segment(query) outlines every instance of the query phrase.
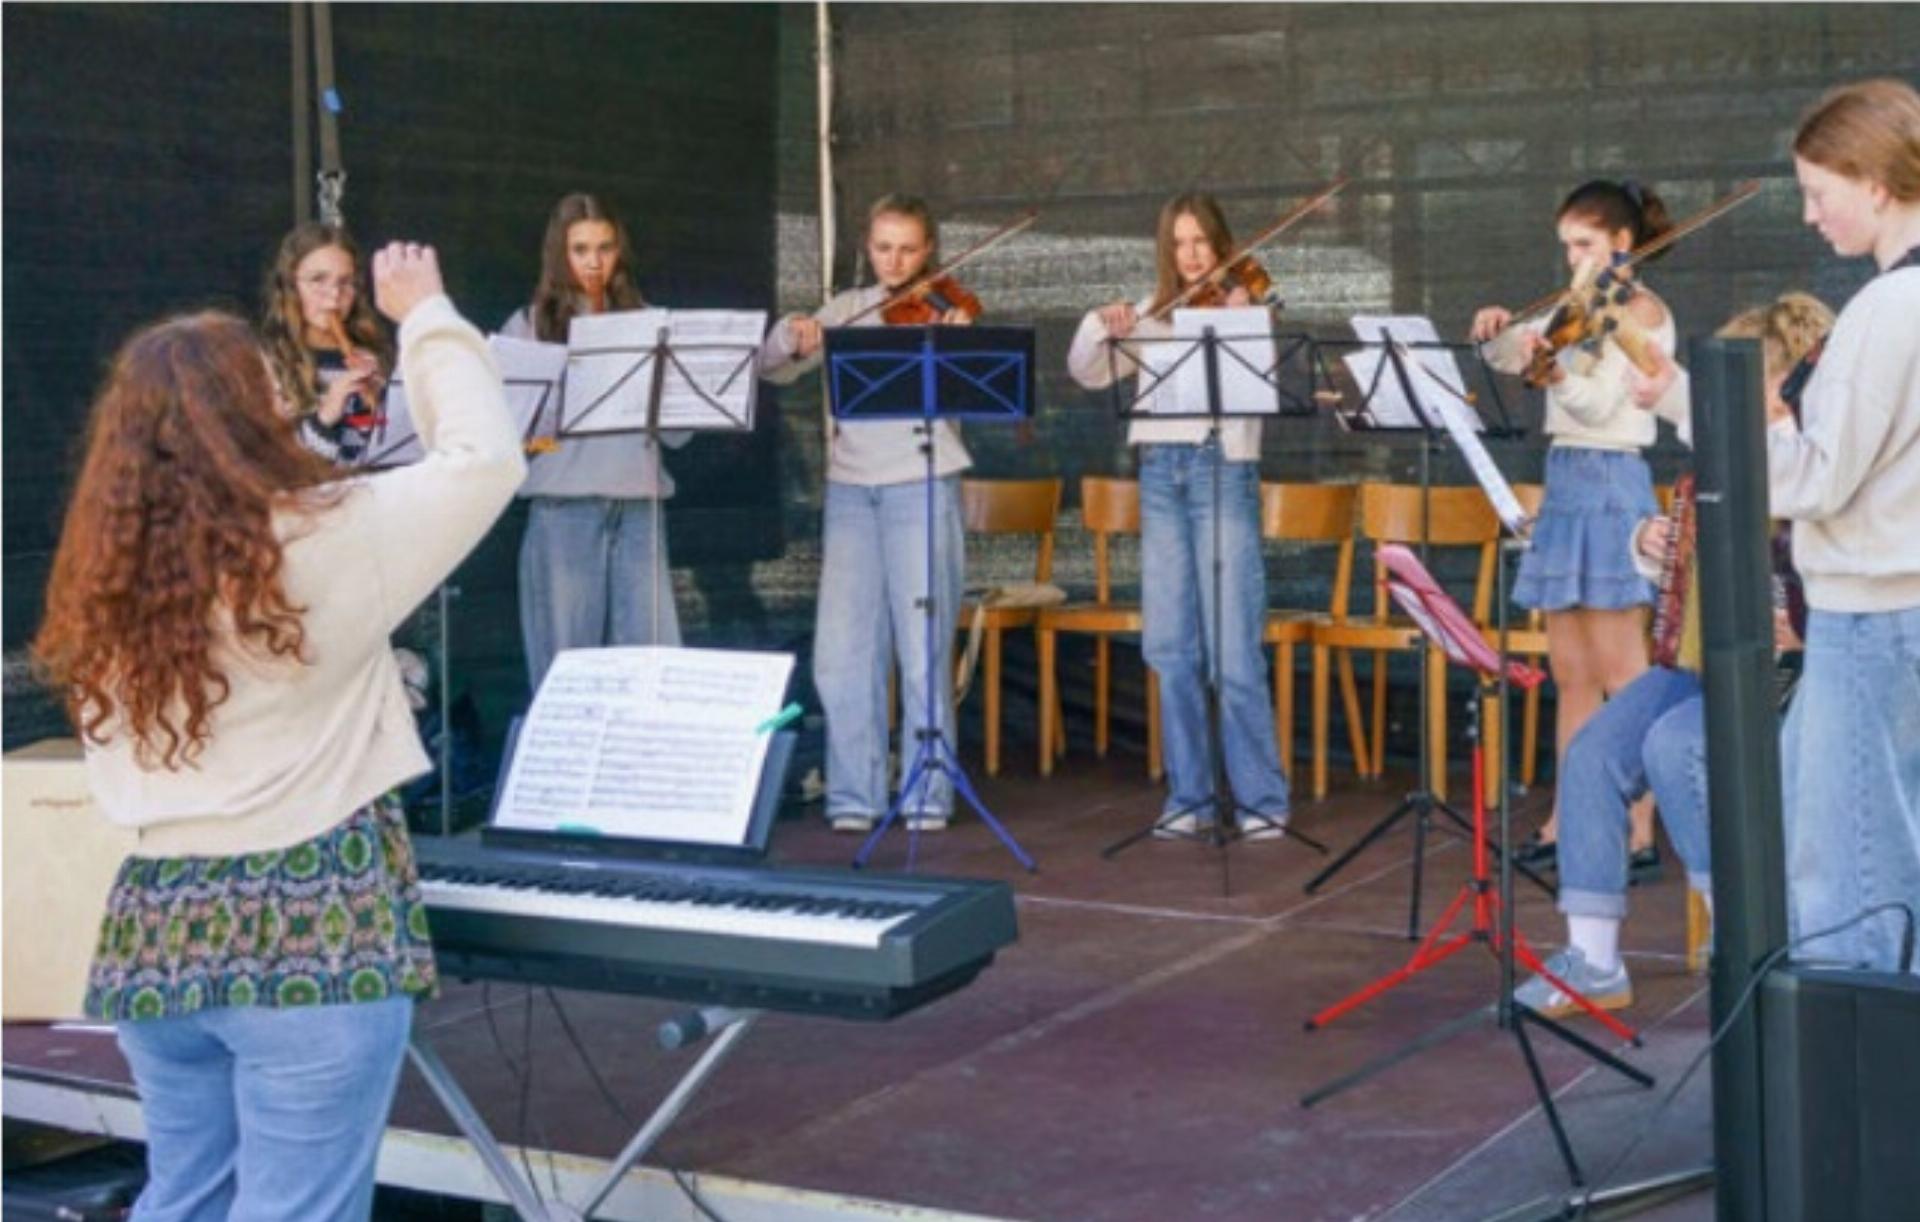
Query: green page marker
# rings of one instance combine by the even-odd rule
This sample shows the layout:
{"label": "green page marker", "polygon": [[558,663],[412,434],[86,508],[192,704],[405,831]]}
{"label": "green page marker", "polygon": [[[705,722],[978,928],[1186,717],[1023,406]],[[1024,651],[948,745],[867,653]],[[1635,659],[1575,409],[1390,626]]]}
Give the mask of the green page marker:
{"label": "green page marker", "polygon": [[796,702],[787,705],[781,710],[758,725],[755,729],[755,734],[764,734],[779,730],[791,724],[803,715],[802,705]]}
{"label": "green page marker", "polygon": [[597,836],[602,834],[599,828],[589,824],[574,822],[563,822],[556,825],[556,831],[565,834],[575,834]]}

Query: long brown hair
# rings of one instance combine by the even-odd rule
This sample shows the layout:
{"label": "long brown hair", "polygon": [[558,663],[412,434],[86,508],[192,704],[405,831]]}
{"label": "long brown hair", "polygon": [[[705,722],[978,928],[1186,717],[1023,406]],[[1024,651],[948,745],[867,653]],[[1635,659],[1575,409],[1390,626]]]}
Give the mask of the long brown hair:
{"label": "long brown hair", "polygon": [[1801,121],[1793,143],[1793,154],[1846,178],[1861,179],[1882,184],[1896,201],[1910,204],[1920,199],[1920,93],[1909,83],[1893,78],[1878,78],[1833,88],[1811,107]]}
{"label": "long brown hair", "polygon": [[[215,651],[228,642],[271,656],[298,660],[304,640],[300,609],[290,602],[282,582],[283,553],[271,516],[291,491],[311,488],[330,477],[329,464],[301,447],[279,411],[261,346],[245,322],[227,313],[207,312],[162,321],[137,333],[122,346],[91,409],[86,452],[54,559],[42,625],[33,644],[33,657],[87,740],[105,743],[116,719],[134,739],[141,763],[172,769],[192,763],[210,737],[210,716],[230,690]],[[307,503],[325,505],[331,495],[314,492]]]}
{"label": "long brown hair", "polygon": [[345,228],[311,221],[293,228],[282,240],[264,279],[261,334],[284,396],[297,416],[311,412],[316,404],[317,377],[313,355],[305,340],[306,329],[297,287],[298,266],[313,252],[335,246],[349,256],[354,267],[355,293],[342,325],[350,341],[376,355],[383,380],[391,374],[394,358],[392,344],[375,313],[359,249]]}
{"label": "long brown hair", "polygon": [[1180,216],[1192,214],[1213,249],[1217,261],[1224,261],[1234,252],[1231,232],[1219,203],[1212,195],[1202,192],[1187,192],[1170,199],[1160,211],[1156,233],[1156,290],[1148,312],[1158,310],[1181,293],[1185,286],[1181,281],[1175,253],[1174,228]]}
{"label": "long brown hair", "polygon": [[579,290],[570,269],[567,251],[568,231],[573,224],[583,221],[601,221],[613,227],[618,247],[617,260],[606,291],[609,309],[626,310],[639,308],[645,303],[633,278],[631,245],[626,228],[608,204],[598,196],[586,193],[572,193],[561,198],[552,209],[543,239],[541,274],[528,312],[537,338],[545,342],[566,343],[570,323],[575,313]]}

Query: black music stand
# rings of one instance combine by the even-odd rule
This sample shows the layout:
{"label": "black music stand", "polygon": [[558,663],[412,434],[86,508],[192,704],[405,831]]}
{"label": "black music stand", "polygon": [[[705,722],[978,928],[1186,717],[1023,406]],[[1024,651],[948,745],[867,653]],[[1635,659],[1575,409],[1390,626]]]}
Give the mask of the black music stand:
{"label": "black music stand", "polygon": [[[1489,946],[1500,967],[1497,999],[1449,1021],[1302,1097],[1301,1106],[1307,1109],[1488,1020],[1515,1038],[1571,1183],[1579,1188],[1585,1180],[1525,1028],[1532,1024],[1642,1087],[1651,1088],[1655,1080],[1576,1032],[1514,1000],[1516,956],[1567,993],[1588,1013],[1638,1047],[1640,1038],[1550,973],[1515,927],[1513,880],[1516,865],[1504,850],[1511,831],[1510,792],[1502,785],[1499,796],[1500,839],[1496,852],[1500,865],[1497,898],[1487,893],[1486,852],[1492,846],[1480,822],[1484,819],[1483,776],[1485,746],[1476,722],[1474,850],[1474,875],[1409,964],[1306,1021],[1309,1032],[1476,941]],[[1510,681],[1538,682],[1538,674],[1512,662],[1507,652],[1505,566],[1499,568],[1500,621],[1497,650],[1489,648],[1476,626],[1406,548],[1388,545],[1388,593],[1451,660],[1476,672],[1475,709],[1488,696],[1495,700],[1503,755],[1510,752],[1507,718]],[[1469,898],[1475,905],[1474,929],[1442,944],[1440,937]],[[1497,924],[1488,909],[1499,908]]]}
{"label": "black music stand", "polygon": [[[675,339],[681,319],[664,311],[633,311],[663,315],[649,343],[570,346],[555,439],[563,444],[568,439],[642,433],[655,487],[661,484],[663,430],[669,433],[714,432],[746,433],[752,431],[758,381],[752,374],[759,349],[759,340],[716,341]],[[650,627],[651,643],[659,643],[662,589],[671,590],[662,526],[664,498],[657,495],[651,499],[654,575]],[[586,322],[598,328],[621,316],[616,314],[574,319],[575,332]],[[580,387],[591,376],[605,383]],[[763,319],[752,331],[757,336],[764,330]]]}
{"label": "black music stand", "polygon": [[[1350,431],[1413,435],[1419,438],[1420,482],[1422,497],[1419,557],[1423,566],[1431,563],[1430,527],[1433,453],[1446,435],[1445,423],[1418,390],[1407,362],[1407,350],[1439,348],[1460,353],[1471,346],[1439,344],[1409,345],[1394,341],[1390,335],[1383,341],[1318,341],[1320,348],[1336,351],[1380,351],[1381,358],[1371,371],[1371,380],[1361,384],[1357,402],[1335,410],[1340,422]],[[1430,828],[1437,827],[1473,838],[1473,823],[1431,790],[1435,749],[1444,751],[1444,744],[1433,744],[1427,711],[1431,699],[1429,669],[1423,656],[1418,668],[1419,752],[1417,781],[1394,808],[1303,886],[1310,896],[1409,815],[1414,827],[1407,939],[1418,941],[1426,839]],[[1503,422],[1507,415],[1491,376],[1482,379]],[[1515,866],[1531,881],[1552,896],[1554,887],[1526,866]],[[1516,435],[1509,424],[1488,430],[1492,436]]]}
{"label": "black music stand", "polygon": [[[919,601],[925,617],[926,718],[914,732],[915,750],[905,767],[898,796],[854,856],[853,867],[864,867],[890,826],[929,793],[936,776],[944,777],[1023,867],[1034,872],[1036,864],[978,796],[952,743],[940,728],[941,677],[950,640],[941,640],[936,604],[935,428],[940,421],[1015,422],[1032,418],[1035,338],[1031,327],[917,326],[913,327],[839,327],[825,332],[828,398],[833,418],[844,423],[917,421],[925,463],[926,595]],[[919,834],[916,820],[910,819],[906,869],[913,869]]]}
{"label": "black music stand", "polygon": [[[1205,844],[1219,852],[1223,895],[1231,890],[1226,846],[1245,837],[1244,823],[1258,829],[1274,829],[1324,855],[1325,845],[1288,824],[1278,824],[1266,814],[1241,805],[1232,792],[1226,767],[1223,736],[1221,651],[1223,647],[1221,463],[1225,462],[1221,432],[1224,419],[1314,415],[1311,397],[1289,396],[1282,373],[1296,358],[1311,359],[1311,340],[1305,335],[1276,335],[1272,330],[1242,335],[1221,335],[1215,327],[1203,326],[1199,335],[1137,336],[1108,341],[1115,409],[1121,420],[1205,419],[1208,425],[1206,445],[1210,450],[1213,625],[1205,694],[1212,793],[1198,804],[1162,813],[1146,826],[1101,849],[1106,860],[1147,838],[1182,839]],[[1140,406],[1197,358],[1204,376],[1205,402],[1201,411],[1142,411]],[[1228,411],[1224,401],[1222,368],[1238,369],[1238,377],[1250,376],[1272,394],[1273,407]],[[1185,345],[1162,369],[1141,358],[1140,345]],[[1139,372],[1131,400],[1121,396],[1119,358],[1122,349]],[[1171,827],[1174,822],[1203,809],[1211,813],[1204,830],[1191,832]],[[1252,360],[1237,344],[1272,344],[1275,358],[1269,363],[1256,352]],[[1223,367],[1222,354],[1233,364]]]}

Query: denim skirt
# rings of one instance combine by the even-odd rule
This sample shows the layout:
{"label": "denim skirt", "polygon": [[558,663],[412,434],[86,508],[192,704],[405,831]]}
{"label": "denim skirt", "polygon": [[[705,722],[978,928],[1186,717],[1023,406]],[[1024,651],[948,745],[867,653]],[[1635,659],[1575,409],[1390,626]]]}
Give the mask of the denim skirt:
{"label": "denim skirt", "polygon": [[1581,608],[1613,611],[1652,603],[1654,587],[1635,570],[1630,553],[1632,534],[1638,522],[1658,512],[1648,464],[1639,453],[1555,445],[1547,458],[1544,500],[1513,590],[1514,602],[1525,608],[1550,612]]}

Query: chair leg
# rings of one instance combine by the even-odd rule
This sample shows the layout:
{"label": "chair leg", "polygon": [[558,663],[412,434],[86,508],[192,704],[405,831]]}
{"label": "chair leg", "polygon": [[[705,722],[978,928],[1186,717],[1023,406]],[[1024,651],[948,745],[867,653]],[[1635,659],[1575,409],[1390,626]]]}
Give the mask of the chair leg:
{"label": "chair leg", "polygon": [[1537,766],[1537,755],[1541,701],[1540,688],[1537,684],[1524,693],[1522,739],[1519,773],[1521,784],[1530,789],[1535,782]]}
{"label": "chair leg", "polygon": [[1692,974],[1703,974],[1707,969],[1711,946],[1711,917],[1704,898],[1689,886],[1687,893],[1685,964],[1687,971]]}
{"label": "chair leg", "polygon": [[1366,725],[1355,677],[1351,650],[1343,649],[1339,651],[1339,678],[1356,777],[1365,780],[1377,763],[1370,754],[1366,731]]}
{"label": "chair leg", "polygon": [[985,652],[985,673],[984,728],[986,771],[988,776],[998,776],[1000,769],[1001,691],[1003,645],[1003,632],[998,628],[991,628],[986,632]]}
{"label": "chair leg", "polygon": [[1147,675],[1148,766],[1150,779],[1156,783],[1164,777],[1164,766],[1160,728],[1160,692],[1156,673],[1148,666]]}
{"label": "chair leg", "polygon": [[1097,758],[1104,759],[1108,754],[1110,739],[1110,709],[1111,643],[1105,635],[1098,635],[1096,639],[1095,666],[1095,753]]}
{"label": "chair leg", "polygon": [[1497,697],[1488,696],[1482,700],[1480,714],[1482,735],[1487,765],[1484,770],[1484,799],[1490,810],[1498,803],[1501,788],[1505,784],[1508,761],[1499,716],[1499,702]]}
{"label": "chair leg", "polygon": [[1448,758],[1446,733],[1447,729],[1446,664],[1445,655],[1438,648],[1430,646],[1425,652],[1424,664],[1428,667],[1430,700],[1428,712],[1431,738],[1432,770],[1430,789],[1437,798],[1444,801],[1447,796]]}
{"label": "chair leg", "polygon": [[1277,747],[1283,773],[1291,783],[1294,777],[1293,747],[1294,743],[1294,726],[1295,680],[1293,668],[1294,648],[1290,641],[1276,645],[1274,661],[1274,707]]}
{"label": "chair leg", "polygon": [[1387,655],[1385,651],[1375,650],[1372,679],[1373,687],[1373,702],[1371,736],[1373,746],[1368,775],[1370,779],[1376,779],[1384,773],[1384,747],[1386,723],[1387,689]]}
{"label": "chair leg", "polygon": [[1058,715],[1058,683],[1056,669],[1057,635],[1053,630],[1041,628],[1035,630],[1039,688],[1036,714],[1039,725],[1039,774],[1044,777],[1051,775],[1054,755],[1053,748],[1054,735],[1063,733],[1063,727],[1056,719]]}
{"label": "chair leg", "polygon": [[[1313,645],[1312,652],[1311,696],[1312,769],[1312,790],[1315,801],[1325,799],[1327,788],[1327,770],[1329,703],[1329,679],[1327,667],[1329,648],[1323,645]],[[1343,677],[1351,684],[1350,672]],[[1349,717],[1354,712],[1349,705]],[[1364,769],[1364,758],[1359,762]]]}

